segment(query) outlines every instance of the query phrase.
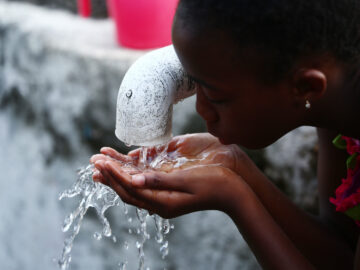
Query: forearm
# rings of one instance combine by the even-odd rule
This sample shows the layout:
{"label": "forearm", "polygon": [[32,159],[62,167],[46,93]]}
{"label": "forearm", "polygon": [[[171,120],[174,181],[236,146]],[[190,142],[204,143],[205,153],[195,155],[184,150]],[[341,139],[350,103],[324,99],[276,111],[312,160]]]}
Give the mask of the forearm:
{"label": "forearm", "polygon": [[317,219],[311,216],[296,206],[258,170],[252,162],[244,160],[240,166],[247,166],[246,171],[239,168],[241,172],[246,172],[246,175],[242,174],[241,175],[254,192],[270,215],[294,244],[311,263],[318,269],[352,269],[353,253],[351,249],[344,239],[333,230]]}
{"label": "forearm", "polygon": [[239,192],[240,196],[238,196],[233,208],[228,214],[234,221],[242,235],[257,258],[263,269],[270,269],[279,270],[284,269],[300,270],[315,269],[305,257],[301,253],[274,220],[253,192],[250,190],[245,193]]}

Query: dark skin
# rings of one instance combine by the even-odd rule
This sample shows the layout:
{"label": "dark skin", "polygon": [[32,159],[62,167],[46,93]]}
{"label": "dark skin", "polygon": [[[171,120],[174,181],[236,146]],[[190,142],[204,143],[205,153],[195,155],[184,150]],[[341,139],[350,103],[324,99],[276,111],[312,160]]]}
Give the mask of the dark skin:
{"label": "dark skin", "polygon": [[[91,160],[98,170],[93,178],[112,187],[124,201],[168,218],[200,210],[215,209],[225,212],[231,217],[264,269],[360,269],[360,253],[358,241],[359,231],[354,222],[342,214],[336,213],[329,200],[346,173],[345,162],[347,155],[333,146],[331,141],[339,133],[360,139],[359,120],[360,101],[356,98],[354,89],[345,86],[345,67],[328,54],[303,57],[296,62],[288,75],[277,83],[265,84],[259,76],[262,65],[261,54],[252,49],[245,49],[235,55],[237,48],[229,35],[220,31],[200,34],[190,32],[182,27],[181,23],[175,20],[173,31],[173,43],[182,65],[198,84],[196,108],[206,121],[209,132],[217,137],[206,134],[198,134],[174,138],[170,151],[174,150],[185,156],[200,157],[197,162],[178,168],[168,168],[161,170],[140,172],[135,169],[139,151],[132,152],[125,156],[108,147],[101,150],[102,154],[93,156]],[[320,216],[316,217],[311,216],[296,206],[270,182],[248,157],[234,144],[239,144],[249,148],[259,148],[269,145],[288,132],[302,125],[310,125],[318,128],[319,144],[318,171]],[[116,159],[134,163],[134,169],[125,169]],[[310,109],[304,108],[307,100],[312,104]]]}

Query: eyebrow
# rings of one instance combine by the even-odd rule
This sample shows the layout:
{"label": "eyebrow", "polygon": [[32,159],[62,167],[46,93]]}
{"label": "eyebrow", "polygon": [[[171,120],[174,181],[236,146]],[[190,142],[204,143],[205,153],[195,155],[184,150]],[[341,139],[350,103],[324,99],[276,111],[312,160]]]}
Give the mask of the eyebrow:
{"label": "eyebrow", "polygon": [[189,75],[187,75],[190,80],[195,81],[195,82],[200,84],[210,89],[211,90],[215,91],[219,91],[218,88],[214,87],[215,86],[210,85],[203,81],[197,78],[193,77],[194,76],[187,74]]}

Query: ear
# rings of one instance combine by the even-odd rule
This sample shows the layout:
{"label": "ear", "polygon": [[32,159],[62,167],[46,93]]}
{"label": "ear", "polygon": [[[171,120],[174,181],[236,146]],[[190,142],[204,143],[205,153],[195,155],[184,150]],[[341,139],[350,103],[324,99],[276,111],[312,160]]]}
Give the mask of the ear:
{"label": "ear", "polygon": [[302,69],[295,73],[294,79],[294,83],[295,87],[294,90],[294,94],[299,98],[310,101],[315,101],[323,96],[327,89],[327,79],[325,74],[321,70],[315,69]]}

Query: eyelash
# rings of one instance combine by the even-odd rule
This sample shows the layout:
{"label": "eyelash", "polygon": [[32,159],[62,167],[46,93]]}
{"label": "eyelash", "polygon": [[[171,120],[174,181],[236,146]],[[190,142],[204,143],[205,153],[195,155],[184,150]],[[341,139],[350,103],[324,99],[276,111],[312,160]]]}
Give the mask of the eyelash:
{"label": "eyelash", "polygon": [[[192,79],[194,78],[188,76],[188,80],[190,87],[195,86],[197,86],[198,88],[202,87],[200,88],[207,88],[196,81]],[[217,105],[225,103],[227,101],[223,101],[221,100],[222,101],[213,100],[209,98],[208,97],[208,96],[204,94],[205,98],[210,102]]]}
{"label": "eyelash", "polygon": [[[219,105],[223,104],[227,101],[223,100],[214,100],[208,97],[204,92],[203,90],[203,94],[206,99],[210,102],[214,104]],[[201,87],[205,88],[205,87],[200,85],[201,84],[197,84],[201,86]]]}
{"label": "eyelash", "polygon": [[214,104],[219,105],[224,103],[227,101],[224,101],[220,100],[220,101],[209,99],[209,98],[205,96],[209,102],[213,103]]}

